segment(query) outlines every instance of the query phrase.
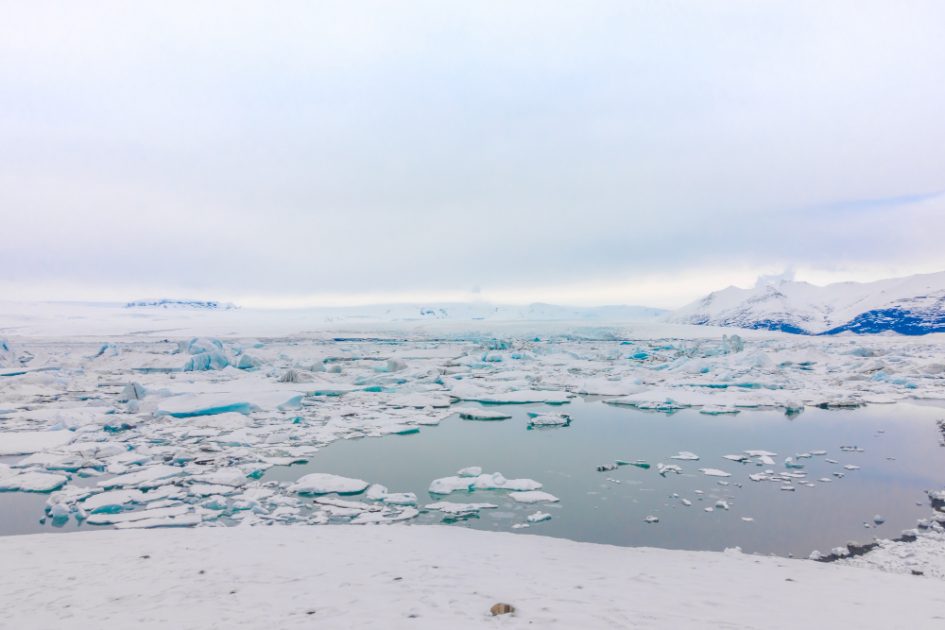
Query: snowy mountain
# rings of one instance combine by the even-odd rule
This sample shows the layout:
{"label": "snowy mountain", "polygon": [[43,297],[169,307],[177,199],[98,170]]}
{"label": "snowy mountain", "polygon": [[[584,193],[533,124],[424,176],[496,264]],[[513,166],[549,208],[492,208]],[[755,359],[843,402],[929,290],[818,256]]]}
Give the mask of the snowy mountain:
{"label": "snowy mountain", "polygon": [[821,286],[791,280],[761,281],[751,289],[731,287],[713,293],[668,315],[667,322],[776,330],[799,334],[835,334],[847,331],[858,333],[876,333],[889,331],[910,335],[945,332],[945,271],[866,283],[847,282]]}
{"label": "snowy mountain", "polygon": [[164,298],[153,300],[143,300],[133,301],[126,304],[124,308],[150,308],[173,309],[200,310],[230,310],[239,308],[235,304],[213,301],[189,300],[171,299]]}

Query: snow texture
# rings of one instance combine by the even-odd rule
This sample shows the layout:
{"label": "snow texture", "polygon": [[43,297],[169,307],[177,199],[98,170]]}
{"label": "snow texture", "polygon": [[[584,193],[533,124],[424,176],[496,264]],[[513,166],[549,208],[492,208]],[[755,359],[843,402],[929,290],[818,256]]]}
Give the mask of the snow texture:
{"label": "snow texture", "polygon": [[[433,526],[357,528],[332,526],[310,528],[220,528],[189,530],[113,531],[0,538],[4,570],[0,574],[1,628],[300,628],[563,628],[771,628],[937,628],[945,617],[945,596],[939,580],[877,572],[850,567],[729,552],[690,552],[587,544],[558,539]],[[501,619],[490,617],[489,608],[498,601],[513,604],[516,613]]]}

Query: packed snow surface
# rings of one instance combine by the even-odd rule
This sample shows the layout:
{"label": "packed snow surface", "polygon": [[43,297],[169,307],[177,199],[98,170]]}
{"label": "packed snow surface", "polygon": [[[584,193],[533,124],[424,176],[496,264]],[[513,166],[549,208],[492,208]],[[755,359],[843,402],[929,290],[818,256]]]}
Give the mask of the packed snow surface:
{"label": "packed snow surface", "polygon": [[[736,552],[692,552],[606,546],[539,537],[431,526],[358,528],[331,526],[97,532],[0,538],[0,603],[2,628],[302,628],[601,628],[939,628],[945,619],[945,591],[940,580],[797,560],[747,555]],[[513,605],[514,614],[493,618],[488,610],[499,602]]]}

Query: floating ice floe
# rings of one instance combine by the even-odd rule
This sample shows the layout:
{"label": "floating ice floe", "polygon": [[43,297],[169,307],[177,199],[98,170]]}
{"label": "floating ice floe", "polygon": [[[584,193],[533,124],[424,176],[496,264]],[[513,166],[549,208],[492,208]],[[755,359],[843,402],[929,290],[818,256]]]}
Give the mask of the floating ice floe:
{"label": "floating ice floe", "polygon": [[687,451],[681,451],[675,455],[670,456],[670,459],[680,460],[687,461],[695,461],[700,459],[700,457],[694,453]]}
{"label": "floating ice floe", "polygon": [[300,494],[327,494],[331,493],[346,494],[357,494],[366,490],[369,484],[365,481],[326,473],[312,473],[302,477],[288,487],[288,491]]}
{"label": "floating ice floe", "polygon": [[535,480],[527,479],[507,479],[502,474],[498,473],[483,473],[476,476],[454,476],[435,479],[429,486],[428,491],[432,494],[448,494],[459,491],[486,490],[527,491],[540,489],[543,485]]}
{"label": "floating ice floe", "polygon": [[58,431],[37,431],[3,432],[0,436],[0,456],[17,455],[26,455],[63,446],[72,442],[77,435],[71,431],[60,430]]}
{"label": "floating ice floe", "polygon": [[673,464],[669,464],[657,463],[657,471],[660,475],[664,477],[669,473],[678,474],[682,474],[682,468],[678,465]]}
{"label": "floating ice floe", "polygon": [[510,498],[519,503],[525,503],[527,504],[545,502],[559,502],[558,498],[551,494],[543,491],[535,490],[527,491],[515,492],[509,493]]}
{"label": "floating ice floe", "polygon": [[604,401],[605,403],[618,406],[630,406],[644,411],[671,412],[689,408],[691,405],[678,402],[672,398],[656,399],[648,399],[645,394],[623,397]]}
{"label": "floating ice floe", "polygon": [[108,489],[112,488],[131,487],[146,488],[158,486],[170,479],[183,474],[183,469],[179,467],[160,464],[147,467],[98,482],[98,486]]}
{"label": "floating ice floe", "polygon": [[476,513],[483,509],[496,509],[498,505],[490,503],[462,503],[441,501],[425,505],[425,509],[439,511],[451,515],[458,515]]}
{"label": "floating ice floe", "polygon": [[433,480],[428,488],[428,492],[432,494],[448,494],[459,491],[471,491],[474,477],[466,476],[452,476]]}
{"label": "floating ice floe", "polygon": [[503,411],[480,408],[460,408],[453,410],[459,413],[460,418],[465,420],[486,421],[499,421],[512,418],[512,414]]}
{"label": "floating ice floe", "polygon": [[570,402],[572,395],[562,391],[517,390],[499,393],[481,392],[472,392],[464,393],[460,390],[453,389],[453,395],[462,400],[490,404],[518,404],[541,403],[553,405],[560,405]]}
{"label": "floating ice floe", "polygon": [[528,423],[529,427],[537,428],[550,427],[565,427],[570,425],[571,419],[569,415],[565,414],[533,413],[533,412],[528,413],[529,419]]}
{"label": "floating ice floe", "polygon": [[552,519],[552,515],[539,510],[527,516],[526,519],[529,523],[537,523]]}
{"label": "floating ice floe", "polygon": [[159,402],[155,413],[182,419],[233,412],[247,414],[257,410],[288,410],[300,407],[302,394],[296,391],[275,388],[270,390],[256,391],[245,391],[237,393],[217,393],[183,394],[166,398]]}
{"label": "floating ice floe", "polygon": [[392,407],[425,408],[423,407],[438,408],[446,408],[450,406],[452,402],[449,396],[442,394],[407,393],[395,395],[388,399],[387,404]]}
{"label": "floating ice floe", "polygon": [[84,509],[90,513],[109,512],[119,512],[127,505],[145,502],[147,495],[139,490],[133,489],[127,490],[118,490],[102,492],[91,496],[83,500],[80,504]]}
{"label": "floating ice floe", "polygon": [[411,492],[402,492],[400,493],[391,493],[384,496],[381,500],[382,502],[390,505],[409,506],[416,505],[418,500],[416,494]]}
{"label": "floating ice floe", "polygon": [[525,478],[519,479],[507,479],[500,473],[484,473],[473,479],[472,488],[478,490],[497,490],[526,491],[537,490],[541,488],[542,484],[534,480]]}
{"label": "floating ice floe", "polygon": [[722,477],[729,477],[732,475],[729,473],[718,469],[712,468],[699,468],[700,472],[707,476]]}
{"label": "floating ice floe", "polygon": [[63,475],[43,472],[28,471],[22,472],[15,472],[6,467],[0,467],[0,492],[11,492],[15,491],[28,492],[49,492],[59,489],[67,483],[69,478]]}
{"label": "floating ice floe", "polygon": [[708,405],[700,408],[699,413],[706,415],[734,415],[739,413],[742,411],[734,406],[712,405]]}

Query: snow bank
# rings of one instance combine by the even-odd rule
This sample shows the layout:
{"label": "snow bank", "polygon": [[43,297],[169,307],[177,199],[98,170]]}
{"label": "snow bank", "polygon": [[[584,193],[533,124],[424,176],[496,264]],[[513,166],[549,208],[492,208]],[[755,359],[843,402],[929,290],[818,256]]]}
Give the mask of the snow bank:
{"label": "snow bank", "polygon": [[[115,628],[146,627],[203,628],[462,628],[785,628],[939,628],[945,609],[940,581],[812,562],[740,554],[612,547],[556,539],[431,526],[358,528],[330,527],[214,528],[200,530],[116,531],[0,537],[4,571],[0,573],[0,602],[5,628]],[[500,601],[514,605],[516,613],[500,619],[490,617],[489,608]]]}

